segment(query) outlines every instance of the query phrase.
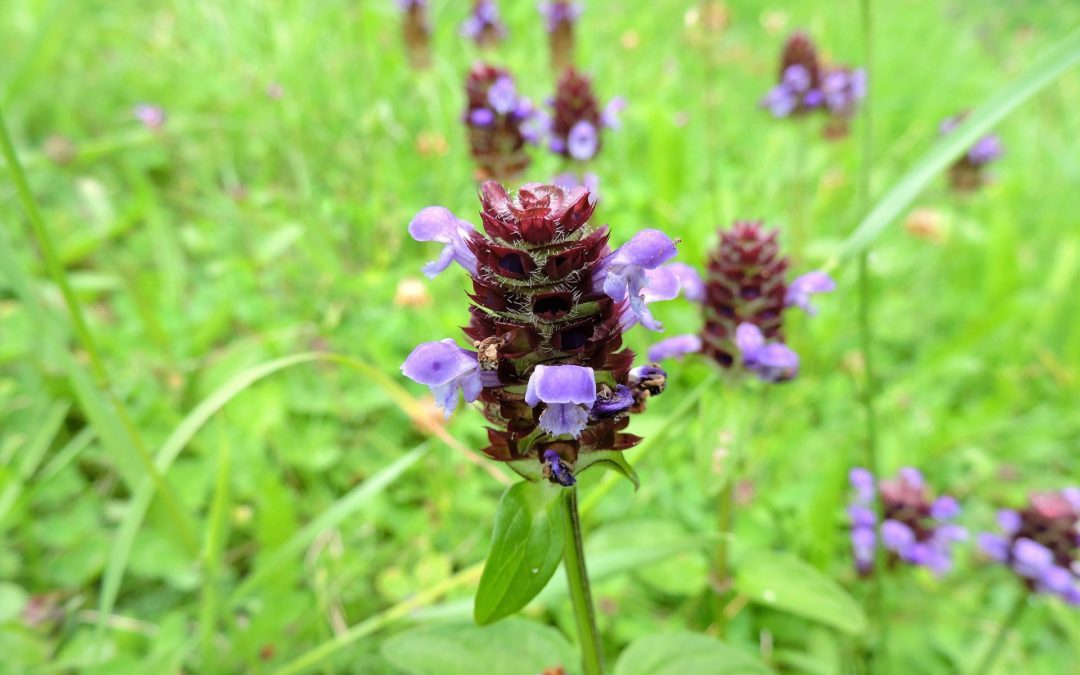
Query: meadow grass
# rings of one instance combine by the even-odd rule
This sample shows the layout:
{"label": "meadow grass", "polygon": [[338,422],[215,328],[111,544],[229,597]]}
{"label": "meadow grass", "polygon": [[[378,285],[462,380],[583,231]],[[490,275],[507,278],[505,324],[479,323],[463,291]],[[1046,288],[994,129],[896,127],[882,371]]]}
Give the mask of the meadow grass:
{"label": "meadow grass", "polygon": [[[481,414],[463,409],[446,426],[454,445],[431,434],[418,387],[398,377],[398,366],[417,342],[457,335],[466,318],[462,277],[447,273],[428,283],[433,302],[417,309],[394,304],[395,289],[435,252],[410,240],[404,227],[419,208],[440,203],[469,218],[479,209],[460,116],[465,68],[482,55],[513,70],[523,93],[541,101],[553,87],[543,30],[532,2],[501,3],[512,39],[485,55],[457,37],[464,3],[434,2],[434,70],[417,74],[406,67],[392,1],[256,2],[8,0],[0,17],[0,104],[61,267],[59,286],[32,235],[9,165],[0,172],[0,604],[0,672],[271,672],[321,649],[324,672],[399,672],[380,653],[381,642],[412,623],[467,616],[503,481],[476,466],[463,450],[486,445]],[[875,241],[871,257],[880,461],[887,473],[910,464],[966,503],[965,525],[988,529],[998,505],[1018,505],[1029,490],[1075,484],[1080,473],[1080,230],[1075,197],[1080,180],[1080,73],[1070,71],[995,127],[1007,148],[991,186],[959,198],[937,179],[915,202],[935,214],[936,234],[918,237],[897,221]],[[865,600],[869,588],[853,574],[845,517],[848,469],[864,457],[856,264],[844,257],[834,270],[839,288],[813,320],[794,318],[787,333],[804,361],[796,382],[734,399],[702,359],[670,367],[670,387],[630,429],[650,440],[628,453],[643,486],[588,473],[580,487],[601,631],[610,655],[644,634],[711,625],[707,562],[717,523],[715,457],[723,431],[753,419],[732,546],[735,556],[765,547],[797,555]],[[730,24],[717,34],[687,20],[690,3],[591,1],[579,25],[579,60],[604,99],[624,94],[630,105],[591,169],[601,177],[600,222],[612,223],[618,244],[650,225],[681,238],[679,260],[700,265],[721,224],[757,217],[781,227],[803,270],[832,259],[864,214],[856,198],[860,125],[844,142],[824,143],[815,124],[774,121],[756,105],[775,77],[776,56],[789,29],[805,26],[834,59],[857,64],[863,52],[857,2],[728,3]],[[1080,6],[1067,0],[1044,0],[1016,5],[907,0],[875,4],[872,195],[880,196],[929,149],[943,118],[979,104],[1080,23]],[[891,672],[952,672],[971,666],[1021,590],[1006,572],[966,555],[944,581],[901,567],[883,585]],[[728,643],[794,673],[856,670],[865,643],[828,622],[791,614],[735,594],[726,633]],[[998,668],[1061,674],[1080,661],[1080,615],[1054,600],[1035,601],[1002,647]],[[559,574],[526,615],[574,634],[565,583]],[[698,308],[670,302],[654,310],[671,335],[698,330]],[[162,105],[169,117],[160,133],[145,130],[131,116],[140,101]],[[95,357],[70,320],[63,285],[84,313]],[[538,153],[527,178],[546,181],[562,168],[556,158]],[[67,164],[49,159],[49,138],[67,138],[77,152]],[[657,338],[639,329],[627,338],[640,354]]]}

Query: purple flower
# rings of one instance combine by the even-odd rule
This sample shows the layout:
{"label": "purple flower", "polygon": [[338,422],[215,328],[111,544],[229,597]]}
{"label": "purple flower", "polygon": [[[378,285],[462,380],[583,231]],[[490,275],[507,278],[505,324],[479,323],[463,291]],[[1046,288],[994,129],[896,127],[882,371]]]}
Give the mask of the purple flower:
{"label": "purple flower", "polygon": [[1010,536],[1018,532],[1022,524],[1022,520],[1020,514],[1014,510],[1006,509],[998,510],[997,517],[997,522],[999,526],[1005,534]]}
{"label": "purple flower", "polygon": [[783,71],[782,84],[791,90],[796,93],[804,93],[810,89],[812,83],[810,71],[803,64],[792,64]]}
{"label": "purple flower", "polygon": [[1038,580],[1048,568],[1054,565],[1054,555],[1052,551],[1041,544],[1027,538],[1019,538],[1012,545],[1012,565],[1017,574],[1033,580]]}
{"label": "purple flower", "polygon": [[1070,504],[1074,512],[1080,515],[1080,488],[1072,487],[1061,490],[1061,495],[1064,500]]}
{"label": "purple flower", "polygon": [[975,144],[968,150],[967,157],[971,164],[977,166],[981,166],[989,163],[999,158],[1003,151],[1002,145],[1000,139],[995,135],[987,135],[977,140]]}
{"label": "purple flower", "polygon": [[695,269],[684,263],[677,262],[664,265],[646,272],[648,282],[644,292],[646,303],[674,299],[682,290],[687,300],[694,302],[701,302],[704,298],[705,293],[703,281]]}
{"label": "purple flower", "polygon": [[810,302],[810,296],[814,294],[831,292],[835,290],[836,284],[828,274],[822,271],[811,271],[796,278],[788,285],[785,296],[785,306],[798,306],[810,315],[815,315],[817,311]]}
{"label": "purple flower", "polygon": [[1003,537],[990,533],[984,533],[977,534],[976,540],[978,547],[990,558],[999,562],[1006,563],[1009,558],[1010,545],[1008,540]]}
{"label": "purple flower", "polygon": [[757,375],[761,380],[769,382],[780,382],[792,379],[798,373],[799,357],[795,352],[781,342],[766,343],[760,328],[752,323],[744,322],[736,327],[735,343],[739,350],[746,368]]}
{"label": "purple flower", "polygon": [[468,112],[468,119],[473,125],[480,126],[490,126],[495,120],[495,113],[493,110],[486,108],[477,108]]}
{"label": "purple flower", "polygon": [[158,131],[164,126],[167,116],[163,108],[159,106],[145,103],[140,103],[134,107],[134,117],[147,128],[152,131]]}
{"label": "purple flower", "polygon": [[458,404],[457,391],[461,390],[467,403],[475,401],[481,393],[483,386],[476,353],[458,347],[452,339],[445,339],[441,341],[421,343],[411,352],[401,367],[403,374],[416,382],[429,387],[438,407],[443,409],[448,419]]}
{"label": "purple flower", "polygon": [[488,45],[502,39],[506,33],[505,25],[500,21],[498,9],[493,0],[475,0],[470,14],[461,25],[461,33],[465,36],[472,39],[482,46]]}
{"label": "purple flower", "polygon": [[863,504],[870,504],[874,499],[876,493],[875,480],[871,472],[865,468],[855,467],[849,473],[849,480],[856,493],[859,502]]}
{"label": "purple flower", "polygon": [[782,83],[773,87],[762,101],[762,105],[769,110],[774,117],[781,118],[787,117],[798,107],[799,101],[799,96],[787,86]]}
{"label": "purple flower", "polygon": [[492,109],[499,115],[504,115],[516,109],[518,105],[518,98],[515,85],[512,78],[508,76],[500,76],[492,85],[488,91],[488,101]]}
{"label": "purple flower", "polygon": [[574,485],[577,481],[568,467],[564,464],[556,451],[548,448],[543,454],[543,461],[548,467],[552,481],[562,486],[567,487]]}
{"label": "purple flower", "polygon": [[853,527],[873,527],[876,523],[876,515],[872,509],[864,505],[858,504],[853,504],[848,507],[848,514]]}
{"label": "purple flower", "polygon": [[399,10],[406,12],[414,7],[423,8],[427,6],[427,0],[396,0],[396,4]]}
{"label": "purple flower", "polygon": [[557,29],[560,23],[567,22],[572,23],[578,19],[582,12],[582,6],[578,3],[565,0],[554,0],[552,1],[543,1],[539,3],[538,8],[540,12],[546,19],[546,30],[550,33]]}
{"label": "purple flower", "polygon": [[822,85],[822,93],[826,105],[832,113],[845,116],[853,112],[856,104],[865,97],[866,89],[866,72],[862,69],[850,70],[843,68],[837,68],[826,73],[823,78]]}
{"label": "purple flower", "polygon": [[594,372],[592,368],[573,365],[563,365],[553,366],[537,365],[528,382],[524,401],[533,408],[542,403],[547,404],[538,421],[541,429],[553,436],[568,435],[577,438],[588,423],[589,411],[597,398]]}
{"label": "purple flower", "polygon": [[[880,488],[883,516],[879,531],[882,544],[893,559],[928,568],[939,576],[952,568],[951,550],[954,544],[967,538],[967,531],[961,526],[947,522],[959,514],[959,507],[951,497],[941,497],[930,503],[920,472],[912,468],[905,468],[900,471],[897,479],[882,481]],[[853,539],[857,530],[874,531],[878,517],[872,508],[877,486],[873,475],[864,468],[854,468],[848,476],[856,492],[855,500],[848,506],[848,515],[853,528]],[[868,574],[871,570],[872,552],[856,552],[856,564],[861,574]]]}
{"label": "purple flower", "polygon": [[909,526],[896,520],[889,519],[883,522],[881,528],[882,541],[885,548],[899,554],[906,559],[911,548],[916,542],[915,534]]}
{"label": "purple flower", "polygon": [[925,480],[922,474],[919,470],[912,467],[904,467],[899,470],[899,475],[902,482],[908,487],[913,490],[920,491],[925,487]]}
{"label": "purple flower", "polygon": [[617,385],[615,389],[601,392],[592,407],[590,414],[592,419],[601,419],[614,417],[629,410],[634,402],[633,394],[630,388],[624,385]]}
{"label": "purple flower", "polygon": [[570,130],[566,142],[566,149],[571,157],[579,161],[586,161],[595,156],[599,146],[599,136],[595,126],[587,120],[580,120]]}
{"label": "purple flower", "polygon": [[672,358],[680,359],[688,354],[701,352],[702,342],[700,336],[693,334],[687,334],[666,339],[654,344],[647,353],[651,361],[659,361]]}
{"label": "purple flower", "polygon": [[938,520],[950,520],[959,515],[960,509],[959,505],[953,497],[949,496],[941,496],[931,504],[931,517]]}
{"label": "purple flower", "polygon": [[476,274],[477,260],[465,241],[474,230],[472,224],[456,217],[447,208],[434,206],[423,209],[413,218],[408,227],[409,234],[417,241],[435,241],[445,244],[442,252],[437,260],[428,263],[421,269],[426,276],[433,278],[455,261],[472,274]]}
{"label": "purple flower", "polygon": [[629,297],[630,308],[642,325],[651,330],[659,331],[662,327],[652,316],[646,305],[643,292],[649,282],[645,271],[655,269],[674,256],[676,252],[675,243],[663,232],[653,229],[646,229],[639,232],[610,256],[603,268],[603,289],[605,294],[617,301],[621,301]]}
{"label": "purple flower", "polygon": [[621,123],[619,116],[626,107],[627,103],[626,99],[621,96],[616,96],[609,101],[604,108],[601,114],[601,119],[604,126],[608,128],[615,129],[621,128]]}
{"label": "purple flower", "polygon": [[851,537],[854,555],[857,567],[862,572],[867,572],[873,567],[874,551],[876,543],[876,537],[875,530],[871,527],[856,527],[852,529]]}

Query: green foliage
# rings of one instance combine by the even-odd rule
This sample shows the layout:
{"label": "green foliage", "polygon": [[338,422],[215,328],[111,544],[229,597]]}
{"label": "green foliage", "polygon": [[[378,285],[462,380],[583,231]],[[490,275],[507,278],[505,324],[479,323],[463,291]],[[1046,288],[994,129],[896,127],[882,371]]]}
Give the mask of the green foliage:
{"label": "green foliage", "polygon": [[676,675],[686,673],[707,673],[719,675],[760,675],[773,672],[759,661],[713,638],[693,633],[670,633],[645,637],[630,644],[621,655],[614,668],[614,675]]}
{"label": "green foliage", "polygon": [[[425,283],[431,302],[420,307],[395,303],[397,288],[437,252],[408,238],[404,225],[421,207],[440,203],[475,221],[475,184],[460,121],[463,71],[477,58],[508,66],[534,102],[552,93],[543,31],[534,3],[500,2],[513,39],[482,53],[457,36],[468,3],[433,2],[435,67],[420,74],[406,68],[393,2],[174,3],[8,0],[0,14],[0,104],[29,181],[22,196],[6,162],[0,174],[0,672],[422,672],[403,652],[478,655],[522,639],[542,652],[527,673],[560,663],[576,673],[578,657],[559,633],[575,635],[564,581],[558,571],[521,613],[480,629],[468,623],[508,469],[485,473],[471,454],[486,444],[482,417],[466,406],[443,426],[426,424],[425,391],[399,378],[398,366],[416,342],[460,335],[466,316],[463,278],[453,270]],[[861,613],[868,589],[852,570],[845,516],[846,472],[861,453],[862,426],[855,399],[863,371],[855,337],[853,254],[871,243],[882,462],[886,470],[919,465],[933,488],[960,497],[971,531],[992,527],[994,510],[1079,476],[1080,234],[1074,226],[1080,165],[1080,74],[1072,67],[1080,6],[1071,0],[1032,3],[874,2],[878,38],[872,76],[875,210],[859,212],[853,199],[861,119],[848,140],[825,144],[813,119],[787,125],[756,107],[773,79],[780,42],[791,28],[806,27],[835,61],[857,64],[862,50],[857,14],[852,3],[727,1],[727,29],[709,32],[700,2],[586,2],[575,56],[603,98],[628,97],[623,129],[604,136],[597,222],[611,224],[614,244],[651,225],[680,238],[679,259],[700,266],[720,224],[758,216],[779,227],[796,273],[835,262],[838,289],[813,320],[793,315],[784,331],[803,361],[797,381],[742,400],[710,365],[693,359],[669,365],[669,387],[628,430],[646,440],[615,458],[634,464],[636,492],[615,472],[587,471],[579,484],[590,569],[608,661],[617,671],[649,664],[644,652],[725,654],[725,664],[759,661],[782,671],[828,673],[857,671],[873,635]],[[942,580],[901,566],[887,576],[888,653],[892,672],[958,672],[970,667],[992,640],[1018,589],[1008,574],[971,554]],[[1061,673],[1080,660],[1080,618],[1061,603],[1037,598],[1002,645],[998,672]],[[748,428],[731,544],[736,570],[724,643],[698,636],[713,625],[709,556],[720,538],[714,499],[728,477],[723,459]],[[939,172],[976,135],[991,126],[1006,146],[991,183],[976,195],[950,195]],[[699,308],[672,301],[652,306],[670,336],[700,327]],[[57,281],[67,280],[105,370],[98,376]],[[35,202],[61,265],[50,271],[26,215],[27,194]],[[159,133],[130,119],[133,104],[161,103],[170,118]],[[540,151],[527,179],[546,180],[566,167]],[[973,107],[965,129],[939,139],[939,120]],[[625,340],[640,356],[658,337],[637,328]],[[511,579],[504,600],[533,592]],[[68,162],[56,153],[66,140],[76,150]]]}
{"label": "green foliage", "polygon": [[478,626],[458,624],[439,625],[417,628],[400,634],[386,641],[381,648],[382,654],[390,663],[411,675],[472,675],[478,672],[488,672],[509,675],[534,675],[547,669],[562,666],[569,672],[576,672],[574,665],[577,659],[574,649],[558,631],[529,621],[510,619],[488,626]]}
{"label": "green foliage", "polygon": [[524,481],[511,486],[502,496],[495,517],[491,548],[486,560],[474,603],[474,620],[481,625],[492,623],[521,610],[546,586],[561,562],[566,535],[563,512],[566,507],[561,488],[546,481],[534,482]]}
{"label": "green foliage", "polygon": [[742,555],[737,562],[735,588],[758,603],[826,624],[851,635],[860,635],[867,630],[867,619],[860,605],[834,581],[813,567],[790,555],[763,551],[756,551]]}

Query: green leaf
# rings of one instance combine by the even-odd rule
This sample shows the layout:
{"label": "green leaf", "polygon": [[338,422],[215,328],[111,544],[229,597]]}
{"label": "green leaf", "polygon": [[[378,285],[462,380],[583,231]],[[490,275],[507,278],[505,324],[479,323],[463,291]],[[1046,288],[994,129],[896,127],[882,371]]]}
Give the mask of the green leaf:
{"label": "green leaf", "polygon": [[755,675],[772,673],[769,668],[752,656],[711,637],[693,633],[671,633],[647,636],[633,642],[621,655],[614,668],[614,675],[683,675],[689,673],[707,673],[711,675],[727,675],[742,674]]}
{"label": "green leaf", "polygon": [[812,566],[790,555],[766,551],[757,551],[738,558],[734,588],[758,603],[819,622],[851,635],[860,635],[867,630],[867,620],[860,605],[837,583]]}
{"label": "green leaf", "polygon": [[478,588],[474,608],[474,620],[481,625],[493,623],[522,609],[545,587],[562,559],[565,532],[563,514],[562,488],[545,481],[533,482],[516,483],[505,491],[496,512],[492,544]]}
{"label": "green leaf", "polygon": [[481,627],[464,624],[446,624],[417,628],[392,637],[383,644],[381,651],[383,656],[396,667],[414,675],[474,675],[478,673],[497,673],[501,675],[535,675],[555,666],[567,667],[576,662],[576,655],[570,644],[556,629],[521,619],[511,619],[494,625]]}
{"label": "green leaf", "polygon": [[940,139],[923,157],[877,204],[842,245],[839,257],[849,257],[868,248],[893,220],[903,212],[927,185],[994,125],[1023,103],[1035,95],[1080,60],[1080,30],[1075,30],[1053,48],[1041,56],[1028,72],[1018,79],[993,94],[950,134]]}
{"label": "green leaf", "polygon": [[636,472],[626,459],[624,452],[611,450],[584,454],[580,459],[575,472],[579,474],[592,466],[599,466],[613,470],[631,482],[634,486],[635,492],[640,486],[640,481]]}

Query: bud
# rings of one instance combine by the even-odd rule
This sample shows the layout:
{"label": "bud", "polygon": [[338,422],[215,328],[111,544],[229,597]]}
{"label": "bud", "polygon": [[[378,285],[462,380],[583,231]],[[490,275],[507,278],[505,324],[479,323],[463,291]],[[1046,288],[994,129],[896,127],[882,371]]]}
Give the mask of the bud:
{"label": "bud", "polygon": [[539,138],[539,117],[531,102],[517,93],[513,78],[507,71],[480,62],[470,70],[466,83],[467,107],[464,120],[467,127],[471,153],[477,164],[476,176],[479,181],[494,179],[505,182],[516,181],[531,161],[526,151],[526,143],[535,143]]}
{"label": "bud", "polygon": [[1055,595],[1073,605],[1080,605],[1080,508],[1080,489],[1073,487],[1056,492],[1032,494],[1027,507],[1021,511],[1003,510],[998,513],[998,523],[1001,534],[984,532],[977,536],[979,547],[988,557],[1010,567],[1030,591]]}
{"label": "bud", "polygon": [[431,59],[430,44],[431,30],[427,14],[427,0],[397,0],[398,9],[403,13],[402,32],[403,40],[405,44],[408,61],[411,67],[418,70],[428,69],[431,65]]}
{"label": "bud", "polygon": [[[953,523],[961,510],[955,499],[945,495],[932,500],[922,474],[911,467],[902,469],[894,479],[881,481],[875,486],[875,477],[865,468],[852,469],[849,481],[857,494],[848,509],[852,530],[851,536],[857,569],[864,577],[872,572],[876,545],[879,540],[888,553],[890,564],[904,563],[926,567],[937,575],[945,574],[952,566],[952,549],[956,543],[967,538],[967,530]],[[879,526],[873,503],[878,490],[882,501],[883,519]]]}
{"label": "bud", "polygon": [[401,367],[407,377],[430,387],[438,405],[449,415],[457,404],[459,389],[467,402],[481,401],[489,426],[486,456],[508,463],[526,478],[572,486],[575,475],[609,451],[622,451],[641,439],[625,432],[630,414],[642,408],[645,397],[661,393],[666,379],[659,367],[631,370],[634,354],[621,346],[624,329],[637,323],[658,329],[643,301],[645,277],[675,254],[674,242],[657,230],[643,230],[614,252],[608,246],[608,229],[590,225],[595,205],[585,187],[564,190],[554,185],[526,184],[513,196],[495,181],[487,181],[481,191],[483,233],[439,206],[422,210],[408,227],[415,239],[445,244],[440,260],[425,267],[426,273],[437,273],[456,261],[471,274],[471,320],[465,331],[477,351],[462,349],[451,340],[420,344]]}
{"label": "bud", "polygon": [[616,128],[620,126],[618,116],[626,104],[624,99],[616,96],[602,110],[592,89],[591,81],[572,67],[567,67],[557,85],[556,95],[552,103],[553,115],[550,127],[550,147],[552,151],[565,157],[579,161],[588,161],[597,155],[601,148],[601,135],[604,128]]}

